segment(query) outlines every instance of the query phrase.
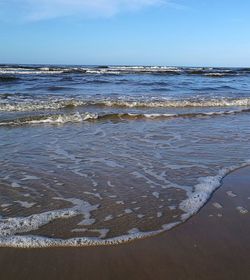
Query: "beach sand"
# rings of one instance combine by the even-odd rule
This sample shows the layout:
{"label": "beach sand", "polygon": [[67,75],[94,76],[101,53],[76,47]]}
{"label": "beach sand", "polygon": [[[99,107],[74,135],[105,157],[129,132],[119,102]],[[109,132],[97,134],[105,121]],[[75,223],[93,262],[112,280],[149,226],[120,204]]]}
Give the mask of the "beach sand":
{"label": "beach sand", "polygon": [[94,279],[117,280],[122,279],[131,280],[135,279],[146,280],[157,280],[166,279],[177,280],[181,279],[190,280],[206,280],[210,279],[217,280],[241,280],[250,279],[250,213],[246,211],[250,209],[250,167],[246,167],[229,174],[223,181],[221,188],[215,192],[212,198],[200,212],[185,223],[169,231],[154,237],[125,244],[113,246],[99,247],[65,248],[33,249],[18,249],[0,248],[0,280],[21,280],[58,279],[62,280],[67,279],[73,280],[78,279],[90,280]]}

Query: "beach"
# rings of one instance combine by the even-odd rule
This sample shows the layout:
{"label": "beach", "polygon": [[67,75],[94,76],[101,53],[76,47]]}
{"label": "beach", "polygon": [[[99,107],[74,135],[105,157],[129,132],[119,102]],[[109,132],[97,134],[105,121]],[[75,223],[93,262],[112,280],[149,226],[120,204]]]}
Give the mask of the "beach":
{"label": "beach", "polygon": [[0,279],[16,280],[37,279],[70,279],[74,280],[81,279],[103,279],[107,280],[116,279],[176,279],[204,280],[213,279],[223,280],[238,279],[249,279],[250,269],[250,225],[249,221],[250,197],[250,166],[235,171],[225,177],[221,186],[203,208],[186,222],[172,229],[157,236],[119,245],[90,247],[66,248],[22,249],[0,248]]}
{"label": "beach", "polygon": [[250,280],[250,58],[249,19],[250,1],[133,0],[18,0],[0,0],[0,31],[2,43],[0,47],[0,280]]}

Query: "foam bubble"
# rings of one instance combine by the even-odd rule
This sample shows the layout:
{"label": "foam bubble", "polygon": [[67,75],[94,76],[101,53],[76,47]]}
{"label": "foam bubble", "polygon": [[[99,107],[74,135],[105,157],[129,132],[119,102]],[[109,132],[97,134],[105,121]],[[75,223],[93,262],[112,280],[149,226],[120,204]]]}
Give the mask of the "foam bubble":
{"label": "foam bubble", "polygon": [[21,207],[28,208],[34,207],[33,206],[37,203],[33,203],[25,201],[13,201],[21,205]]}
{"label": "foam bubble", "polygon": [[20,188],[22,186],[16,182],[12,182],[11,185],[13,188]]}
{"label": "foam bubble", "polygon": [[140,219],[144,217],[146,215],[140,214],[139,214],[136,216]]}
{"label": "foam bubble", "polygon": [[116,204],[120,205],[118,204],[123,205],[125,204],[124,201],[116,201]]}
{"label": "foam bubble", "polygon": [[237,197],[237,195],[231,191],[228,191],[226,192],[228,196],[233,197]]}
{"label": "foam bubble", "polygon": [[134,212],[130,209],[126,209],[123,211],[127,214],[133,213]]}
{"label": "foam bubble", "polygon": [[13,218],[1,219],[0,222],[0,243],[5,238],[9,236],[13,238],[15,234],[28,232],[39,229],[42,226],[56,219],[74,217],[77,213],[73,210],[60,210],[56,211],[52,211],[46,212],[39,214],[35,214],[27,217],[21,218]]}
{"label": "foam bubble", "polygon": [[215,208],[219,209],[222,209],[223,207],[220,203],[215,202],[212,204]]}
{"label": "foam bubble", "polygon": [[235,208],[240,212],[238,213],[240,213],[244,215],[248,213],[248,210],[245,208],[241,206],[239,206]]}
{"label": "foam bubble", "polygon": [[199,179],[200,183],[194,186],[194,192],[190,194],[188,198],[182,202],[181,203],[179,207],[181,210],[185,212],[186,213],[182,215],[182,219],[185,220],[194,214],[197,213],[200,208],[204,205],[211,195],[221,184],[221,180],[229,173],[239,168],[246,166],[250,164],[250,160],[247,160],[246,162],[240,165],[230,167],[221,169],[217,175],[213,177],[212,176],[204,177]]}
{"label": "foam bubble", "polygon": [[153,192],[152,195],[158,199],[159,199],[160,194],[157,192]]}
{"label": "foam bubble", "polygon": [[157,218],[163,217],[162,216],[162,212],[157,212]]}
{"label": "foam bubble", "polygon": [[113,216],[111,215],[109,215],[105,217],[104,220],[104,221],[108,221],[113,219]]}

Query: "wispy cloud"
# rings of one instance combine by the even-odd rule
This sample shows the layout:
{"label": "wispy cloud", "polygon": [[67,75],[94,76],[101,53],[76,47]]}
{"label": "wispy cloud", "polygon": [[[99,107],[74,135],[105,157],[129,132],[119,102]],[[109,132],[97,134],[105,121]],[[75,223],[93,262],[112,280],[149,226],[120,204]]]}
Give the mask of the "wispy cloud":
{"label": "wispy cloud", "polygon": [[[86,17],[110,17],[122,12],[135,11],[146,7],[159,6],[167,4],[174,5],[172,1],[166,0],[7,0],[0,0],[0,7],[3,11],[7,9],[9,13],[12,7],[14,11],[18,11],[18,13],[23,19],[36,21],[39,20],[43,20],[53,18],[78,15]],[[17,15],[17,12],[14,13]]]}

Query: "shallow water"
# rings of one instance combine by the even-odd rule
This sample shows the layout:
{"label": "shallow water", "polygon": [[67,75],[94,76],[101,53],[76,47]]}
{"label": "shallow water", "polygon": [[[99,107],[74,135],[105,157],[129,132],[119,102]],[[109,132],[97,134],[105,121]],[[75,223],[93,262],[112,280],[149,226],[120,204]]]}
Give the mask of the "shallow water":
{"label": "shallow water", "polygon": [[250,103],[250,69],[142,67],[82,67],[5,65],[0,67],[0,148],[1,152],[0,189],[0,245],[5,246],[34,247],[59,245],[92,245],[117,243],[154,234],[168,229],[184,221],[200,209],[219,185],[222,177],[234,169],[248,164],[250,158],[249,145],[250,133],[249,123]]}

